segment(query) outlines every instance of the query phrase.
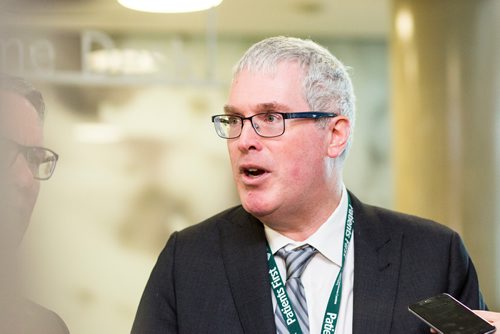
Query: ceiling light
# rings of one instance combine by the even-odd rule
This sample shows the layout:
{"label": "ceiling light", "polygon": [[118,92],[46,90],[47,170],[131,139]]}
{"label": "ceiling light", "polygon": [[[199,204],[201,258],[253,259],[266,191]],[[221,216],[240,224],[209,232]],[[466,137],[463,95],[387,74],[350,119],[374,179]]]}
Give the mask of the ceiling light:
{"label": "ceiling light", "polygon": [[397,33],[403,41],[409,41],[413,37],[414,31],[414,22],[412,14],[409,10],[405,9],[401,9],[396,15],[396,29]]}
{"label": "ceiling light", "polygon": [[206,10],[219,5],[224,0],[117,0],[121,5],[130,9],[147,12],[166,13],[179,13],[192,12]]}

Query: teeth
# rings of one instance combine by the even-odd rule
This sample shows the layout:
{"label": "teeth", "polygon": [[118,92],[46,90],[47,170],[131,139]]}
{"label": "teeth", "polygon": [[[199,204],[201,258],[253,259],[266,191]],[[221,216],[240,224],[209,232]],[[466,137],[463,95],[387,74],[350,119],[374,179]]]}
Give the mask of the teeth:
{"label": "teeth", "polygon": [[249,169],[245,169],[245,174],[249,176],[257,176],[261,174],[262,174],[262,170],[261,170],[257,168],[247,168]]}

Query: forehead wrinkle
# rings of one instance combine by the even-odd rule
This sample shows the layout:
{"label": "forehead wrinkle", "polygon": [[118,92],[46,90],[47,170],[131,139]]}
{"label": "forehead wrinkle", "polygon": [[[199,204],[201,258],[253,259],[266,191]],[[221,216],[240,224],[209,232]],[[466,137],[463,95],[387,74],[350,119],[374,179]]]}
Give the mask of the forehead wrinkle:
{"label": "forehead wrinkle", "polygon": [[256,105],[256,109],[260,111],[290,111],[290,107],[284,104],[276,102],[277,101],[271,101],[273,102],[261,103],[260,103]]}

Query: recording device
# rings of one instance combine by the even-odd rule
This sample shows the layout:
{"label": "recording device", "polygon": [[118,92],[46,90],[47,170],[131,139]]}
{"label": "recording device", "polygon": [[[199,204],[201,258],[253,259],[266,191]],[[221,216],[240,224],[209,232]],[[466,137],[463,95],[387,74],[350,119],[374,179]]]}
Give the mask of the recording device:
{"label": "recording device", "polygon": [[415,315],[434,329],[441,334],[482,334],[495,333],[496,329],[495,327],[477,315],[470,309],[448,294],[443,293],[439,295],[428,298],[411,305],[408,307],[409,311]]}

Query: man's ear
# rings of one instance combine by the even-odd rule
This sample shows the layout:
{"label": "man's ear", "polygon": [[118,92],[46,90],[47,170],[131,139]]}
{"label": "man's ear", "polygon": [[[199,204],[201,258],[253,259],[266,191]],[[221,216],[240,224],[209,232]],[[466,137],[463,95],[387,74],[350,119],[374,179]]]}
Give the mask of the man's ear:
{"label": "man's ear", "polygon": [[328,156],[331,158],[337,158],[343,153],[347,146],[348,141],[351,131],[350,122],[348,118],[344,116],[337,116],[331,120],[328,124],[329,137],[328,150]]}

